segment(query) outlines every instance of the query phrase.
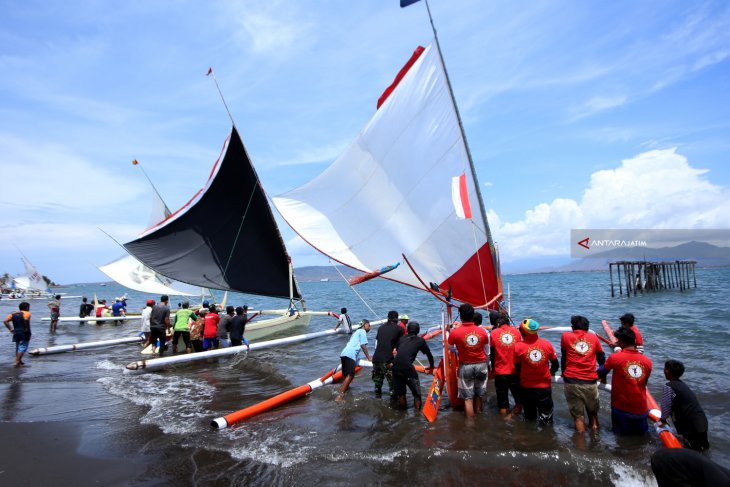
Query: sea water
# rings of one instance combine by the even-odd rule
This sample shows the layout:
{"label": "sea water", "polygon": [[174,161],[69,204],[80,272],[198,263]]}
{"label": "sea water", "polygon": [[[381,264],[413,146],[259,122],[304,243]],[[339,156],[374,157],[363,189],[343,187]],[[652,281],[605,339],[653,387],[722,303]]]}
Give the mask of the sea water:
{"label": "sea water", "polygon": [[[14,346],[8,334],[0,349],[2,421],[17,422],[57,421],[78,424],[84,433],[80,454],[98,456],[128,456],[141,465],[129,474],[128,485],[227,485],[428,485],[470,485],[487,482],[519,485],[655,485],[648,458],[662,445],[655,433],[636,438],[617,437],[610,432],[609,394],[602,391],[601,429],[597,435],[575,434],[560,384],[553,387],[555,424],[545,427],[518,419],[506,422],[496,411],[493,386],[490,382],[485,413],[468,422],[460,412],[451,411],[445,398],[436,422],[430,425],[419,413],[394,409],[386,398],[376,398],[367,369],[356,378],[343,402],[335,402],[336,385],[323,387],[307,397],[226,430],[213,430],[209,421],[319,377],[339,363],[339,353],[349,337],[336,335],[243,356],[186,364],[156,373],[124,374],[124,364],[142,358],[137,344],[37,357],[26,356],[27,368],[12,369]],[[604,318],[616,328],[620,314],[634,312],[645,340],[646,355],[655,362],[648,389],[660,400],[665,359],[683,360],[687,369],[684,380],[692,387],[710,419],[711,459],[730,466],[730,428],[728,406],[730,331],[730,269],[697,269],[697,289],[611,297],[609,275],[601,272],[505,275],[505,289],[510,286],[512,314],[516,321],[529,316],[545,326],[569,326],[570,315],[584,314],[598,333]],[[300,283],[309,309],[335,311],[347,306],[352,320],[384,318],[390,308],[407,314],[424,328],[440,323],[441,304],[428,294],[383,280],[373,280],[357,287],[361,299],[341,281]],[[43,301],[32,301],[32,348],[130,336],[139,332],[138,321],[98,325],[61,322],[57,334],[49,336],[48,323],[39,320],[50,314]],[[126,293],[121,287],[110,285],[71,285],[62,291],[111,300]],[[250,309],[281,308],[287,305],[282,300],[231,294],[227,304],[248,305]],[[314,318],[309,326],[297,326],[274,337],[333,328],[333,318]],[[147,298],[159,299],[127,290],[129,311],[140,311]],[[80,299],[62,300],[62,316],[76,316]],[[19,303],[0,301],[0,313],[4,318]],[[559,351],[559,334],[542,333]],[[438,340],[430,345],[438,362],[440,351]],[[376,330],[369,332],[369,347],[372,352]],[[421,384],[425,393],[431,381],[424,377]],[[185,298],[171,298],[172,308]]]}

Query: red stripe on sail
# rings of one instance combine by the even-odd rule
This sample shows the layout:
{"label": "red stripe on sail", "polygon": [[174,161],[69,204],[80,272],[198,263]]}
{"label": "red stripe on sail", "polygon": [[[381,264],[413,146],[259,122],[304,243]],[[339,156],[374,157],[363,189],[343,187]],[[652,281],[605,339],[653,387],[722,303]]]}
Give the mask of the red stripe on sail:
{"label": "red stripe on sail", "polygon": [[472,215],[468,193],[466,178],[465,174],[462,174],[459,178],[459,187],[460,197],[465,219],[471,219]]}
{"label": "red stripe on sail", "polygon": [[408,61],[398,73],[395,78],[392,84],[387,87],[381,95],[378,100],[377,104],[377,108],[380,108],[397,86],[409,70],[418,59],[425,49],[424,47],[418,46],[415,50],[411,57]]}
{"label": "red stripe on sail", "polygon": [[[440,289],[447,289],[451,286],[453,299],[476,306],[483,306],[500,293],[499,281],[494,266],[489,244],[485,243],[477,252],[471,256],[461,268],[439,285]],[[484,279],[484,287],[480,284]]]}

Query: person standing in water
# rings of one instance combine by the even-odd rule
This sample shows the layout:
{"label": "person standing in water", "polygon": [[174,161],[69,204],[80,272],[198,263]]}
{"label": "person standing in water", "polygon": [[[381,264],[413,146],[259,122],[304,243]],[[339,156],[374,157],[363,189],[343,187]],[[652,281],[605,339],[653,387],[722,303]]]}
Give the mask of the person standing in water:
{"label": "person standing in water", "polygon": [[60,316],[61,296],[57,294],[52,301],[47,304],[47,305],[50,310],[50,332],[55,333],[57,328],[58,320]]}
{"label": "person standing in water", "polygon": [[652,361],[639,352],[635,345],[635,333],[629,328],[622,327],[615,331],[615,337],[622,350],[611,354],[597,372],[600,379],[605,382],[608,373],[613,370],[611,396],[611,407],[612,427],[613,433],[624,434],[645,434],[648,430],[646,396],[647,383],[652,370]]}
{"label": "person standing in water", "polygon": [[418,322],[413,321],[407,324],[407,335],[400,338],[396,346],[396,354],[392,364],[393,381],[395,393],[400,407],[404,409],[407,407],[406,394],[406,387],[411,390],[414,400],[414,407],[416,411],[420,410],[422,405],[420,381],[416,370],[413,364],[419,351],[426,355],[429,362],[429,366],[425,373],[432,373],[434,366],[434,361],[433,356],[424,338],[417,336],[420,331],[420,327]]}
{"label": "person standing in water", "polygon": [[459,363],[457,375],[458,379],[458,397],[464,400],[464,408],[466,417],[473,417],[475,413],[481,413],[483,408],[483,396],[486,391],[488,372],[488,360],[489,338],[488,332],[484,329],[475,325],[473,321],[475,312],[473,306],[464,303],[458,308],[461,321],[461,325],[450,330],[448,338],[448,344],[457,348]]}
{"label": "person standing in water", "polygon": [[341,352],[340,356],[342,368],[343,382],[336,400],[340,402],[348,389],[350,384],[354,378],[356,366],[359,359],[359,355],[362,350],[367,360],[372,360],[367,348],[367,334],[371,327],[368,320],[362,320],[362,327],[354,332],[346,345]]}
{"label": "person standing in water", "polygon": [[27,302],[21,302],[19,305],[19,311],[10,314],[3,322],[6,327],[13,335],[13,341],[16,345],[16,353],[14,367],[20,367],[24,365],[22,358],[28,347],[31,336],[31,315],[29,311],[31,305]]}
{"label": "person standing in water", "polygon": [[671,417],[677,431],[684,439],[686,443],[691,449],[701,451],[709,449],[708,434],[708,420],[694,393],[681,379],[685,371],[684,363],[676,360],[665,361],[664,372],[665,377],[668,381],[664,386],[661,403],[661,425],[664,426]]}
{"label": "person standing in water", "polygon": [[[513,401],[517,402],[519,387],[519,376],[515,364],[514,356],[516,344],[522,341],[519,331],[510,325],[509,316],[497,314],[494,327],[491,332],[491,351],[490,355],[498,406],[500,414],[505,415],[509,413],[509,393],[512,393]],[[490,312],[490,319],[494,316]]]}
{"label": "person standing in water", "polygon": [[564,332],[561,338],[561,367],[564,384],[564,393],[577,432],[585,432],[586,428],[585,416],[587,412],[589,426],[592,431],[599,431],[598,414],[600,406],[600,401],[597,381],[596,364],[600,366],[604,364],[606,359],[605,354],[599,341],[595,334],[588,333],[589,327],[589,320],[582,316],[571,316],[572,332]]}

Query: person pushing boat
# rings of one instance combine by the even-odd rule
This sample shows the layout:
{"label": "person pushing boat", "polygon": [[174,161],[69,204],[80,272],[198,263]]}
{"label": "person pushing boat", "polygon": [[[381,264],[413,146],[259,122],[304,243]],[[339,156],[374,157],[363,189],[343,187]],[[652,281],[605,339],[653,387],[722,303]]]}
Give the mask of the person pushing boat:
{"label": "person pushing boat", "polygon": [[652,361],[638,351],[635,345],[635,333],[629,328],[622,327],[615,331],[615,337],[621,350],[610,355],[604,364],[597,371],[599,377],[604,383],[608,374],[613,370],[611,396],[611,408],[612,428],[615,434],[645,434],[648,430],[646,396],[647,383],[652,370]]}
{"label": "person pushing boat", "polygon": [[587,412],[589,426],[592,431],[597,431],[599,427],[598,416],[600,401],[597,380],[596,365],[601,366],[605,363],[606,357],[600,342],[595,334],[588,333],[590,324],[587,318],[580,316],[571,316],[572,331],[563,333],[561,340],[561,368],[564,384],[564,394],[577,432],[585,432],[586,428],[585,416]]}
{"label": "person pushing boat", "polygon": [[621,325],[623,328],[632,330],[635,336],[635,344],[636,350],[643,354],[644,352],[644,344],[643,337],[638,327],[635,323],[635,318],[634,314],[630,313],[626,313],[619,318]]}
{"label": "person pushing boat", "polygon": [[396,398],[393,381],[392,372],[389,367],[393,360],[393,353],[400,338],[405,334],[402,329],[398,324],[398,311],[389,311],[387,317],[387,322],[380,327],[377,332],[376,337],[375,351],[373,355],[373,362],[372,377],[375,387],[375,392],[377,396],[381,395],[384,380],[388,383],[391,400],[395,400]]}
{"label": "person pushing boat", "polygon": [[499,413],[505,415],[509,413],[509,393],[511,393],[516,404],[519,390],[519,376],[515,364],[514,356],[516,344],[523,340],[518,330],[510,325],[510,321],[508,316],[494,312],[497,316],[490,312],[490,322],[494,318],[494,328],[491,332],[490,349],[490,356],[494,378]]}
{"label": "person pushing boat", "polygon": [[363,352],[367,360],[372,360],[367,348],[367,333],[370,330],[371,326],[368,320],[362,320],[362,327],[353,333],[348,342],[341,352],[340,356],[342,368],[343,382],[336,400],[341,401],[354,377],[360,352]]}
{"label": "person pushing boat", "polygon": [[473,417],[476,412],[481,414],[483,407],[483,396],[486,391],[488,372],[488,360],[489,336],[486,330],[475,325],[473,321],[475,311],[472,305],[463,304],[458,308],[461,321],[461,325],[450,330],[448,338],[448,345],[456,347],[459,358],[459,365],[457,374],[458,380],[458,397],[464,400],[465,417]]}
{"label": "person pushing boat", "polygon": [[421,389],[418,375],[413,363],[419,351],[426,355],[429,362],[429,366],[426,372],[430,374],[434,367],[434,361],[433,356],[427,343],[423,338],[418,336],[420,329],[419,323],[414,321],[407,324],[407,335],[400,338],[396,346],[396,354],[393,360],[392,365],[393,380],[394,390],[400,407],[405,409],[407,406],[406,395],[406,387],[411,390],[414,400],[414,407],[417,411],[421,409],[422,402],[421,397]]}
{"label": "person pushing boat", "polygon": [[708,440],[708,420],[694,393],[684,381],[680,380],[685,371],[684,363],[676,360],[669,360],[665,362],[664,371],[665,378],[669,381],[664,385],[661,403],[661,418],[660,425],[664,427],[671,417],[677,431],[684,439],[686,444],[692,449],[702,451],[710,447]]}

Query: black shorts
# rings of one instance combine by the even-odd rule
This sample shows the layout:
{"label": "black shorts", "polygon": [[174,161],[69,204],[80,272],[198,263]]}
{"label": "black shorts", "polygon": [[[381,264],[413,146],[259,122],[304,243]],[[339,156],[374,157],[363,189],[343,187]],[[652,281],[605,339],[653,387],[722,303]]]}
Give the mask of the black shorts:
{"label": "black shorts", "polygon": [[394,392],[396,396],[406,396],[406,386],[410,390],[414,397],[421,397],[421,391],[420,382],[415,368],[411,367],[411,369],[406,371],[394,369],[392,370],[393,378]]}
{"label": "black shorts", "polygon": [[341,356],[341,360],[342,368],[343,378],[349,375],[350,376],[354,377],[355,373],[356,363],[352,358]]}
{"label": "black shorts", "polygon": [[530,420],[538,420],[544,424],[551,424],[553,421],[553,402],[551,392],[551,387],[543,388],[527,388],[521,387],[519,391],[519,401],[523,407],[525,419]]}
{"label": "black shorts", "polygon": [[503,409],[509,409],[509,398],[508,393],[511,392],[514,400],[517,402],[517,398],[519,391],[519,374],[498,374],[494,376],[495,382],[494,382],[496,391],[498,408]]}
{"label": "black shorts", "polygon": [[190,332],[188,331],[174,331],[173,336],[172,343],[176,345],[178,343],[179,337],[183,336],[182,337],[186,348],[190,348],[191,347],[190,338]]}

